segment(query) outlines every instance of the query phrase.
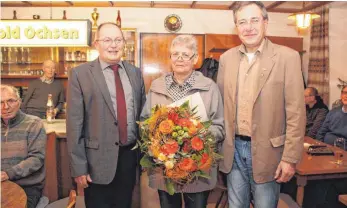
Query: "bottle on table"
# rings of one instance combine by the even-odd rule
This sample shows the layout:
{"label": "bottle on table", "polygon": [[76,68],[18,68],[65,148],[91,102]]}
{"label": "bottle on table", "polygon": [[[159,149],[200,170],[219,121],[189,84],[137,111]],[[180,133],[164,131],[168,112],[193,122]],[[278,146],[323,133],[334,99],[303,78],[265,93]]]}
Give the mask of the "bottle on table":
{"label": "bottle on table", "polygon": [[55,115],[54,114],[54,109],[52,97],[52,94],[48,94],[47,109],[46,113],[46,117],[47,123],[52,123],[54,119]]}

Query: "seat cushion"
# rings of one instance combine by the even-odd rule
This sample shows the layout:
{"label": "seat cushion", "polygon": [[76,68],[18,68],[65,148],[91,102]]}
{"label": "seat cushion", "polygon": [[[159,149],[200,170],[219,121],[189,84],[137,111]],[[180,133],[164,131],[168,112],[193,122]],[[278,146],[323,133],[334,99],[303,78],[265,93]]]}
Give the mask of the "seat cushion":
{"label": "seat cushion", "polygon": [[288,194],[280,193],[279,200],[277,208],[299,208],[298,204],[291,198]]}
{"label": "seat cushion", "polygon": [[69,200],[68,196],[67,198],[64,198],[56,201],[52,203],[47,205],[46,208],[65,208],[68,204]]}
{"label": "seat cushion", "polygon": [[49,200],[46,196],[42,196],[39,201],[36,207],[37,208],[44,208],[49,204]]}

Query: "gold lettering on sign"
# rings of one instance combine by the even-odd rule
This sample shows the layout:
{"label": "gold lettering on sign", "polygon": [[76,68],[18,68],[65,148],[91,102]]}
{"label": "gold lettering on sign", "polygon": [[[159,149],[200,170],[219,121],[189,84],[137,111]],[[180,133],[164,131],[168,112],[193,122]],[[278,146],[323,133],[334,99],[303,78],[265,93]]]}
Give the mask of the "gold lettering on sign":
{"label": "gold lettering on sign", "polygon": [[39,29],[37,30],[36,31],[36,35],[39,39],[43,39],[43,33],[42,35],[43,29]]}
{"label": "gold lettering on sign", "polygon": [[6,26],[6,28],[5,29],[1,28],[0,31],[0,39],[20,39],[20,30],[19,26],[17,26],[13,29],[12,30],[10,26]]}
{"label": "gold lettering on sign", "polygon": [[62,29],[61,32],[64,39],[68,39],[69,38],[69,34],[68,31],[67,31],[64,29]]}
{"label": "gold lettering on sign", "polygon": [[53,29],[53,38],[55,39],[59,39],[60,36],[59,29]]}
{"label": "gold lettering on sign", "polygon": [[52,32],[45,26],[44,25],[43,31],[44,35],[44,39],[52,39]]}
{"label": "gold lettering on sign", "polygon": [[25,36],[29,39],[33,39],[35,36],[35,32],[34,28],[31,27],[33,26],[30,26],[24,30],[24,32]]}

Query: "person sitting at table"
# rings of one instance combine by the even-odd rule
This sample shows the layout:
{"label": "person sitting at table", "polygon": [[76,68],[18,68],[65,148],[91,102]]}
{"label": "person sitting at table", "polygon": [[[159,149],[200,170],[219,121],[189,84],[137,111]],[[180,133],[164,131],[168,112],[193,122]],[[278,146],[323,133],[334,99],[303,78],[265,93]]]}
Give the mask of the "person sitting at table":
{"label": "person sitting at table", "polygon": [[341,93],[342,109],[338,107],[330,111],[327,116],[322,126],[318,132],[316,139],[328,144],[334,145],[335,140],[338,138],[342,138],[347,139],[347,85],[342,88]]}
{"label": "person sitting at table", "polygon": [[45,170],[44,165],[46,142],[46,133],[41,119],[35,116],[25,114],[20,109],[21,100],[17,89],[8,85],[1,85],[1,181],[9,180],[16,183],[23,188],[27,196],[27,208],[35,208],[42,194],[45,178]]}
{"label": "person sitting at table", "polygon": [[329,112],[328,108],[323,102],[322,98],[318,95],[318,91],[316,88],[312,87],[307,87],[304,92],[306,108],[306,128],[305,135],[310,137],[312,138],[316,138],[316,134],[317,134],[325,119],[328,112]]}
{"label": "person sitting at table", "polygon": [[22,108],[23,112],[28,114],[37,116],[41,118],[46,118],[46,112],[47,106],[46,108],[48,98],[48,94],[52,94],[52,98],[54,107],[55,107],[54,111],[55,115],[61,110],[65,101],[64,90],[63,84],[58,80],[54,79],[56,64],[51,60],[47,60],[43,62],[42,68],[44,73],[43,76],[29,83],[28,91],[23,101]]}

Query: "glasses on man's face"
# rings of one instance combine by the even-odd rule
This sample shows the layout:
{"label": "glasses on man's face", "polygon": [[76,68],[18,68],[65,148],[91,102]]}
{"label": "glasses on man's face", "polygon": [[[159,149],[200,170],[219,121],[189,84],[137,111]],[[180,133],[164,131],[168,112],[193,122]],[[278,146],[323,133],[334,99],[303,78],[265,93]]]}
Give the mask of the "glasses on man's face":
{"label": "glasses on man's face", "polygon": [[4,107],[5,105],[6,102],[6,105],[12,107],[16,104],[17,104],[18,99],[12,99],[12,98],[7,100],[1,101],[1,107]]}
{"label": "glasses on man's face", "polygon": [[187,54],[183,53],[184,54],[176,53],[172,53],[170,56],[170,58],[174,61],[179,60],[180,57],[183,61],[189,61],[195,57],[195,54],[194,54],[191,56]]}
{"label": "glasses on man's face", "polygon": [[258,26],[260,24],[261,18],[257,17],[253,17],[255,18],[251,18],[249,22],[247,20],[243,19],[242,19],[238,21],[237,21],[236,25],[240,28],[244,28],[248,25],[250,24],[253,27]]}
{"label": "glasses on man's face", "polygon": [[342,91],[341,94],[343,95],[347,95],[347,91]]}
{"label": "glasses on man's face", "polygon": [[121,44],[121,42],[122,44],[124,40],[121,38],[117,38],[113,40],[111,38],[105,37],[107,38],[97,40],[97,41],[102,42],[104,46],[110,46],[113,42],[117,45]]}

